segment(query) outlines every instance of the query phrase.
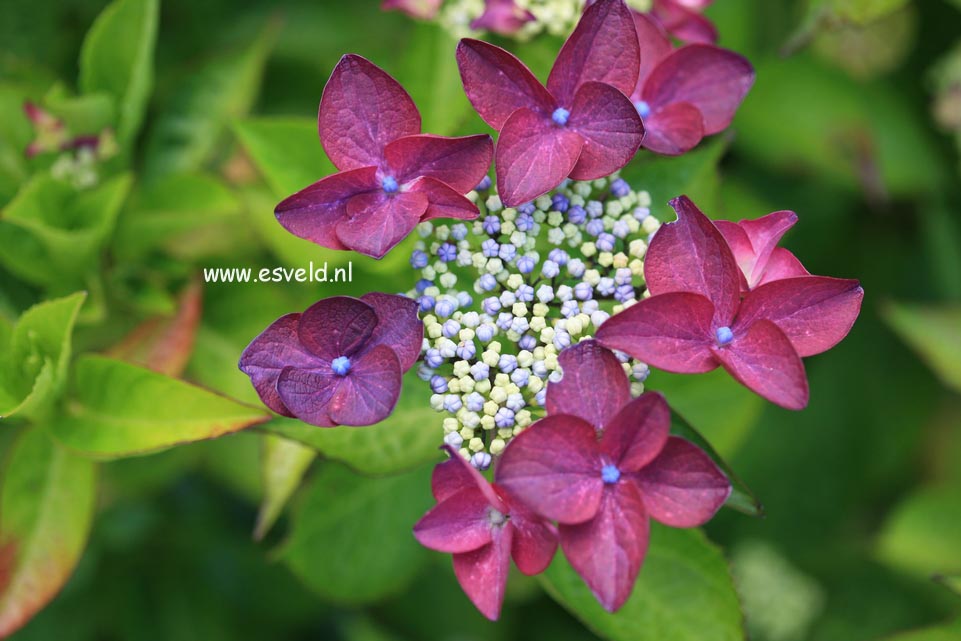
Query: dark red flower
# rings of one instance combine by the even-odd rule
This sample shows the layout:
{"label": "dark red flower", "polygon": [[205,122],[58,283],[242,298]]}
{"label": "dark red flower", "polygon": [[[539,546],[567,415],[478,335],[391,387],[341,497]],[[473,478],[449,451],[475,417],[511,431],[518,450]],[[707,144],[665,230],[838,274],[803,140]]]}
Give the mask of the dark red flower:
{"label": "dark red flower", "polygon": [[486,175],[492,156],[492,140],[486,135],[450,138],[421,133],[421,118],[409,94],[388,74],[360,56],[346,54],[336,66],[326,86],[320,104],[318,125],[321,142],[334,165],[340,170],[280,202],[275,211],[278,220],[289,232],[331,249],[349,249],[380,259],[421,221],[439,217],[470,219],[479,214],[475,205],[464,196]]}
{"label": "dark red flower", "polygon": [[568,177],[578,180],[589,180],[606,176],[623,167],[635,155],[643,136],[643,125],[626,94],[632,91],[639,64],[639,49],[630,12],[621,0],[601,0],[586,10],[578,25],[559,53],[545,88],[522,62],[505,50],[478,40],[464,39],[458,46],[457,57],[463,84],[468,97],[480,116],[500,134],[494,155],[499,194],[508,207],[521,204],[553,189]]}
{"label": "dark red flower", "polygon": [[717,30],[711,22],[701,14],[714,0],[654,0],[651,13],[671,35],[684,42],[691,43],[712,44],[716,43],[718,36]]}
{"label": "dark red flower", "polygon": [[437,14],[442,4],[443,0],[383,0],[381,6],[382,10],[399,10],[414,18],[425,20],[433,19]]}
{"label": "dark red flower", "polygon": [[273,411],[322,427],[341,425],[369,425],[381,421],[392,412],[400,392],[402,374],[413,365],[420,353],[424,328],[417,315],[417,303],[407,297],[370,292],[359,299],[343,296],[328,298],[315,303],[302,314],[288,314],[278,319],[250,343],[241,355],[239,366],[250,378],[261,399]]}
{"label": "dark red flower", "polygon": [[631,401],[629,381],[615,355],[593,341],[585,341],[562,352],[559,359],[564,374],[561,381],[547,385],[547,415],[512,440],[504,452],[496,472],[497,482],[545,517],[559,521],[560,544],[573,568],[581,575],[605,609],[615,611],[629,598],[647,550],[650,518],[674,527],[696,527],[710,520],[731,493],[731,483],[705,453],[685,439],[669,436],[670,410],[661,395],[649,392]]}
{"label": "dark red flower", "polygon": [[682,154],[697,145],[704,136],[715,134],[729,126],[736,110],[753,84],[755,75],[752,65],[743,57],[733,52],[710,45],[696,44],[673,49],[667,35],[657,22],[646,14],[634,13],[634,21],[641,52],[641,64],[631,98],[644,123],[645,131],[643,146],[658,153],[670,155]]}
{"label": "dark red flower", "polygon": [[742,285],[746,291],[766,283],[787,278],[810,275],[797,258],[789,250],[776,246],[781,238],[797,221],[797,215],[791,211],[778,211],[757,219],[734,222],[722,220],[713,221],[715,225],[725,238],[744,277]]}
{"label": "dark red flower", "polygon": [[485,0],[484,12],[470,23],[473,30],[484,30],[503,35],[511,35],[515,34],[526,24],[537,19],[531,12],[518,6],[514,0]]}
{"label": "dark red flower", "polygon": [[766,282],[741,297],[743,278],[733,253],[719,230],[686,196],[671,201],[679,220],[663,226],[654,236],[645,259],[645,280],[652,295],[609,319],[597,332],[597,340],[609,348],[621,350],[653,366],[676,373],[703,373],[722,366],[737,380],[769,401],[790,409],[801,409],[808,403],[808,385],[801,357],[816,355],[834,346],[849,332],[859,312],[864,292],[857,281],[807,275]]}
{"label": "dark red flower", "polygon": [[499,616],[506,586],[511,558],[523,574],[534,575],[545,570],[553,558],[557,545],[556,529],[545,520],[533,513],[504,487],[490,483],[452,448],[445,446],[451,458],[435,468],[432,479],[432,491],[438,503],[414,526],[414,535],[423,546],[442,552],[452,553],[455,573],[462,588],[478,609],[489,619],[496,620]]}

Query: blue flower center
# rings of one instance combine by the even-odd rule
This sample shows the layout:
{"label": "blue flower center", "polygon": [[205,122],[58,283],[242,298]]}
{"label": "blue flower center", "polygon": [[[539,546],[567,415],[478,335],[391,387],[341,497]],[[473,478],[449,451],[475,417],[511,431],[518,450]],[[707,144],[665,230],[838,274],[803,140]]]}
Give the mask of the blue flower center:
{"label": "blue flower center", "polygon": [[349,358],[345,356],[341,356],[334,359],[331,363],[331,368],[338,376],[346,376],[349,372],[351,368],[351,362]]}
{"label": "blue flower center", "polygon": [[614,484],[619,481],[621,474],[620,470],[614,464],[607,464],[602,467],[601,474],[602,479],[605,484]]}
{"label": "blue flower center", "polygon": [[503,513],[492,507],[488,507],[488,520],[492,527],[497,527],[502,526],[506,522],[507,518]]}
{"label": "blue flower center", "polygon": [[381,185],[384,192],[389,193],[394,193],[398,191],[399,186],[397,180],[392,176],[386,176],[381,179]]}
{"label": "blue flower center", "polygon": [[651,111],[650,105],[646,101],[640,100],[636,102],[635,101],[634,105],[639,115],[644,118],[650,115]]}
{"label": "blue flower center", "polygon": [[569,120],[570,114],[569,110],[559,107],[554,111],[552,115],[552,119],[557,125],[561,126],[565,126]]}
{"label": "blue flower center", "polygon": [[719,345],[724,346],[730,343],[734,338],[732,330],[727,326],[717,328],[716,333],[716,338]]}

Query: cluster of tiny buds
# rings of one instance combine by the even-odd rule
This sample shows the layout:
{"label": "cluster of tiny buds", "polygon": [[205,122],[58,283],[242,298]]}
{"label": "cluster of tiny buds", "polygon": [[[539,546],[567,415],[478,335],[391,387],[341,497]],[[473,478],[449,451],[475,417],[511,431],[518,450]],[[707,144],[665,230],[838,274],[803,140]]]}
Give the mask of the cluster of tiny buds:
{"label": "cluster of tiny buds", "polygon": [[[448,415],[443,420],[444,442],[460,450],[478,469],[486,469],[514,436],[543,415],[547,382],[559,380],[558,356],[563,349],[589,337],[612,315],[629,306],[646,293],[643,284],[643,261],[650,237],[661,225],[649,212],[650,195],[635,191],[617,176],[595,181],[567,182],[553,192],[516,208],[504,208],[486,178],[469,196],[478,203],[482,214],[472,223],[439,224],[423,223],[409,264],[421,275],[410,295],[417,300],[425,327],[424,351],[418,374],[432,387],[431,407]],[[637,396],[648,374],[647,365],[619,355]]]}

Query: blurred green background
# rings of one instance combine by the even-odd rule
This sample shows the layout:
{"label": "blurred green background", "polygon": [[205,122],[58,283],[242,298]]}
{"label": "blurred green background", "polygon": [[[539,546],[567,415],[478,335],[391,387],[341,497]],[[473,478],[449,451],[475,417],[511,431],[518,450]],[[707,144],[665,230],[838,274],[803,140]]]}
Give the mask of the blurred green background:
{"label": "blurred green background", "polygon": [[[668,198],[687,192],[711,216],[737,219],[792,208],[801,220],[785,241],[813,273],[862,279],[866,295],[861,319],[840,347],[807,361],[812,404],[799,414],[764,404],[719,374],[681,378],[655,372],[650,381],[704,433],[766,506],[765,519],[725,510],[705,530],[730,561],[751,637],[757,641],[855,641],[879,639],[961,639],[961,628],[944,626],[961,612],[961,521],[961,3],[935,0],[717,0],[707,14],[719,26],[722,44],[751,58],[758,77],[731,130],[678,160],[641,157],[622,173],[636,187],[650,190],[663,218]],[[430,434],[422,397],[408,386],[410,417],[396,433],[372,432],[373,446],[280,423],[153,454],[103,463],[90,540],[76,571],[56,600],[11,638],[25,641],[323,639],[354,641],[584,640],[597,638],[544,594],[535,580],[513,576],[501,623],[483,621],[456,586],[447,557],[396,542],[430,504],[427,479],[441,430]],[[0,236],[0,316],[12,323],[29,305],[83,288],[90,292],[74,335],[74,351],[104,351],[146,319],[173,317],[179,293],[203,267],[354,263],[355,283],[345,286],[206,284],[203,315],[184,378],[250,402],[257,401],[235,362],[243,346],[272,319],[332,294],[409,288],[403,246],[381,263],[324,251],[289,236],[273,221],[272,206],[283,196],[330,172],[312,123],[326,77],[343,52],[361,53],[394,74],[416,99],[428,131],[445,134],[487,132],[462,95],[450,36],[435,25],[380,11],[376,1],[162,0],[157,37],[154,86],[139,137],[100,169],[105,177],[130,166],[137,176],[90,271],[46,279],[25,269],[10,236]],[[68,95],[77,87],[78,56],[85,33],[106,4],[97,0],[6,0],[0,10],[0,208],[2,220],[27,177],[48,168],[21,155],[33,135],[20,109],[23,100],[57,102],[49,91],[60,79]],[[561,41],[545,37],[511,46],[543,78]],[[373,592],[351,580],[367,559],[386,574]],[[0,423],[4,451],[29,421]],[[251,536],[259,517],[265,531],[292,493],[290,507],[260,542]]]}

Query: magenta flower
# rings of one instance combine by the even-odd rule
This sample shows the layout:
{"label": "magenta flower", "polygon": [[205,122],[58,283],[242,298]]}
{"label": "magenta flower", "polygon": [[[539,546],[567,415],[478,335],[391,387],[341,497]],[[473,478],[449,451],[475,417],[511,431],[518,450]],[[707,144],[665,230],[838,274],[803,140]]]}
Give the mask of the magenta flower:
{"label": "magenta flower", "polygon": [[483,13],[470,23],[470,28],[476,30],[484,30],[503,35],[514,35],[526,24],[537,19],[531,12],[518,6],[514,0],[485,0],[485,7]]}
{"label": "magenta flower", "polygon": [[660,154],[679,155],[695,147],[704,136],[716,134],[729,126],[738,107],[753,84],[755,75],[752,65],[743,57],[733,52],[710,45],[694,44],[674,50],[667,35],[659,24],[648,15],[635,13],[634,20],[641,53],[641,64],[631,98],[644,123],[645,130],[644,147]]}
{"label": "magenta flower", "polygon": [[504,452],[496,473],[497,481],[544,517],[559,521],[560,544],[566,557],[607,611],[616,611],[629,598],[647,550],[650,518],[673,527],[696,527],[710,520],[731,493],[731,483],[705,453],[685,439],[669,436],[670,410],[661,395],[649,392],[631,401],[629,381],[615,355],[592,340],[583,342],[562,352],[559,360],[564,373],[561,381],[547,385],[547,415],[512,440]]}
{"label": "magenta flower", "polygon": [[663,226],[654,236],[645,259],[645,280],[652,295],[611,318],[597,331],[597,340],[609,348],[621,350],[653,366],[676,373],[703,373],[722,366],[737,380],[769,401],[790,409],[801,409],[808,403],[808,385],[801,357],[816,355],[834,346],[849,332],[859,312],[863,293],[858,281],[807,275],[766,282],[741,297],[743,277],[732,252],[720,231],[686,196],[671,201],[679,220]]}
{"label": "magenta flower", "polygon": [[545,88],[522,62],[505,50],[478,40],[464,39],[458,46],[457,57],[465,92],[479,115],[500,134],[494,155],[499,194],[508,207],[521,204],[553,189],[568,177],[578,180],[589,180],[606,176],[626,165],[636,153],[643,136],[643,126],[627,95],[633,89],[639,63],[639,49],[630,12],[621,0],[601,0],[586,10],[575,30],[562,48],[551,71]]}
{"label": "magenta flower", "polygon": [[490,483],[452,448],[445,446],[451,458],[435,468],[432,479],[432,491],[438,503],[414,526],[414,535],[423,546],[442,552],[452,553],[455,573],[461,586],[474,605],[489,619],[495,620],[499,617],[512,556],[519,570],[528,575],[538,574],[548,567],[557,548],[557,530],[545,520],[535,515],[502,486]]}
{"label": "magenta flower", "polygon": [[714,0],[654,0],[651,13],[671,35],[684,42],[689,43],[713,44],[717,42],[718,35],[717,30],[711,22],[701,14]]}
{"label": "magenta flower", "polygon": [[332,297],[317,302],[301,314],[294,313],[282,316],[251,342],[241,355],[239,366],[250,378],[260,398],[273,411],[320,427],[369,425],[381,421],[392,412],[400,392],[402,374],[411,367],[419,356],[423,335],[415,301],[405,297],[379,293],[369,293],[359,299],[343,296]]}
{"label": "magenta flower", "polygon": [[443,0],[383,0],[381,7],[382,10],[399,10],[416,19],[429,20],[435,18],[442,4]]}
{"label": "magenta flower", "polygon": [[486,135],[450,138],[421,133],[421,118],[409,94],[388,74],[360,56],[346,55],[338,62],[326,86],[320,103],[318,126],[323,147],[339,172],[323,179],[282,201],[275,210],[278,221],[291,233],[331,249],[350,249],[379,259],[414,229],[419,222],[438,217],[469,219],[479,214],[476,206],[464,196],[487,174],[492,154],[492,140]]}
{"label": "magenta flower", "polygon": [[776,246],[781,238],[797,221],[797,215],[791,211],[778,211],[757,219],[737,222],[718,220],[714,223],[726,240],[745,279],[742,285],[746,291],[766,283],[792,277],[810,275],[795,256],[789,250]]}

